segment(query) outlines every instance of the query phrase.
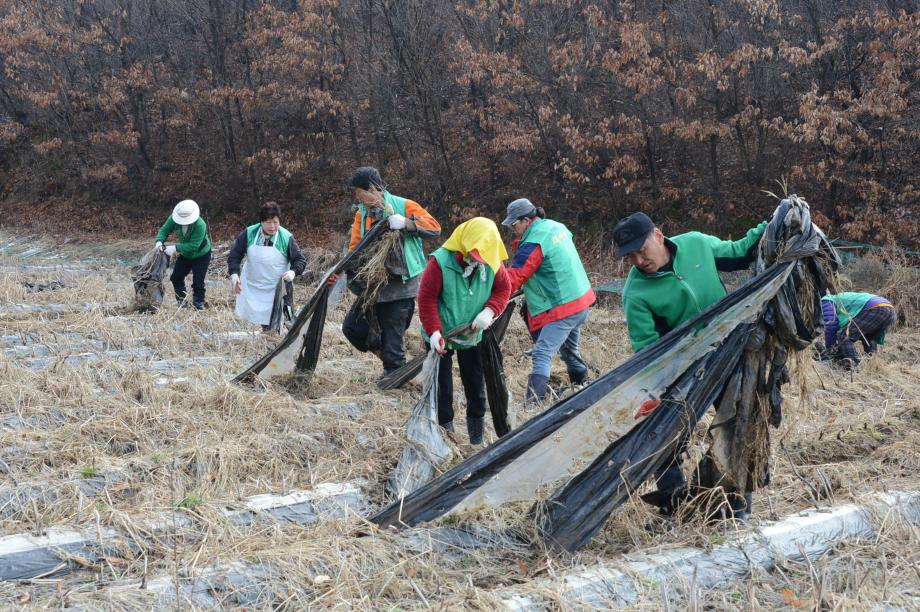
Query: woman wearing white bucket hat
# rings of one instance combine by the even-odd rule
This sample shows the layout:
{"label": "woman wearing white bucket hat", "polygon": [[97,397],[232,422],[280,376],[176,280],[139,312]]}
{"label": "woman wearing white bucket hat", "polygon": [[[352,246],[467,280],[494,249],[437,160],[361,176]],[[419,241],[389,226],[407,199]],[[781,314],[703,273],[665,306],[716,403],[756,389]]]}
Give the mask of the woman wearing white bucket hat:
{"label": "woman wearing white bucket hat", "polygon": [[[200,216],[199,206],[192,200],[183,200],[176,205],[171,215],[160,229],[156,237],[156,246],[163,249],[167,256],[178,254],[170,279],[173,285],[177,301],[180,306],[184,303],[186,292],[185,278],[191,272],[193,276],[193,305],[198,310],[203,310],[205,302],[205,276],[210,262],[212,250],[206,223]],[[163,248],[163,244],[174,231],[178,242]]]}

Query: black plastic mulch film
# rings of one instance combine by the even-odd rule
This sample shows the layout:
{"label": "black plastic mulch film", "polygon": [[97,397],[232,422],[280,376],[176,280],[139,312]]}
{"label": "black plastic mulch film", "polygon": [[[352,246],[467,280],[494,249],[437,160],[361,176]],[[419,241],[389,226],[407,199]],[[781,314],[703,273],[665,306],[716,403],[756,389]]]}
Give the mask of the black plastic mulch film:
{"label": "black plastic mulch film", "polygon": [[[585,545],[600,529],[612,510],[669,458],[668,451],[695,424],[721,392],[742,361],[752,331],[762,326],[775,344],[795,351],[806,347],[820,331],[820,299],[828,286],[829,272],[837,267],[838,257],[822,233],[811,222],[807,203],[792,195],[778,206],[761,242],[755,276],[714,305],[571,396],[565,398],[493,444],[375,515],[371,520],[382,526],[410,526],[441,517],[498,474],[517,458],[609,394],[634,375],[664,359],[681,341],[785,276],[786,280],[773,295],[767,296],[756,321],[741,321],[721,342],[672,381],[661,398],[662,406],[607,447],[592,463],[534,509],[548,544],[571,551]],[[768,376],[776,388],[757,390],[778,398],[778,385],[785,380],[778,373]],[[513,479],[515,474],[501,474],[505,479]]]}
{"label": "black plastic mulch film", "polygon": [[[344,271],[385,231],[386,224],[377,223],[369,229],[359,243],[336,264],[324,274],[313,294],[299,312],[287,334],[280,344],[235,378],[233,382],[243,382],[250,381],[264,369],[272,360],[300,337],[304,325],[309,321],[311,325],[307,331],[297,364],[298,370],[302,365],[310,369],[315,368],[321,337],[329,291],[327,284],[331,277]],[[319,311],[321,316],[313,317]]]}

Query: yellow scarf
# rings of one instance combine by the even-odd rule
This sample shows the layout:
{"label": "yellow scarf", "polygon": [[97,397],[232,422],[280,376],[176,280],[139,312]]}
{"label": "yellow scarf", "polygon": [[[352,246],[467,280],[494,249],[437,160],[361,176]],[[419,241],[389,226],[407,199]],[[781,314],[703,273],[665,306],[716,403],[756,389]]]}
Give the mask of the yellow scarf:
{"label": "yellow scarf", "polygon": [[475,250],[485,263],[491,267],[494,273],[498,271],[502,261],[508,259],[508,255],[496,225],[492,220],[482,217],[475,217],[457,226],[448,240],[443,244],[443,248],[454,252],[458,252],[466,258],[471,251]]}

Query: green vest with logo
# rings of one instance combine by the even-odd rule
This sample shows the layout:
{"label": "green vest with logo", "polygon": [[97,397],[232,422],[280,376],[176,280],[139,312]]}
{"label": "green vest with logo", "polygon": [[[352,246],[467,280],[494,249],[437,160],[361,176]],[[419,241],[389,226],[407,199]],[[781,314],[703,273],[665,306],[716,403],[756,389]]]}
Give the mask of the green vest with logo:
{"label": "green vest with logo", "polygon": [[[291,236],[291,233],[283,227],[279,227],[273,239],[273,246],[277,249],[287,258],[288,256],[288,247]],[[258,235],[261,227],[261,222],[247,227],[247,248],[252,247]]]}
{"label": "green vest with logo", "polygon": [[[483,309],[491,296],[495,275],[493,270],[487,265],[480,266],[467,278],[463,278],[464,266],[457,261],[456,252],[440,248],[432,253],[441,270],[443,282],[438,304],[443,333],[471,322]],[[453,341],[447,341],[447,347],[453,349],[462,349],[480,343],[482,336],[481,330],[472,335],[464,336]],[[429,334],[423,329],[424,339],[429,340]]]}
{"label": "green vest with logo", "polygon": [[[426,261],[421,240],[418,236],[413,234],[403,233],[402,237],[403,249],[408,275],[403,277],[404,281],[419,275],[424,271]],[[384,192],[385,209],[386,215],[395,214],[406,216],[406,198],[393,195],[388,192]],[[361,236],[364,236],[366,228],[367,210],[361,203],[359,209],[361,216],[360,228]]]}
{"label": "green vest with logo", "polygon": [[530,314],[534,316],[582,297],[590,288],[590,282],[573,242],[571,233],[564,224],[551,220],[538,218],[530,225],[521,238],[521,242],[537,243],[540,247],[544,258],[541,265],[525,284],[523,288]]}

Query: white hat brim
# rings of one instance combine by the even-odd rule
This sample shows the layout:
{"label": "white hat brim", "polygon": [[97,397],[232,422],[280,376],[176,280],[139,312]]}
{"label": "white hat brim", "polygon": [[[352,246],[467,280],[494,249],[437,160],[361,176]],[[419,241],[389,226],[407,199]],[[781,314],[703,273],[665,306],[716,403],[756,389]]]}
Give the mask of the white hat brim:
{"label": "white hat brim", "polygon": [[200,215],[200,211],[195,210],[191,216],[185,217],[180,217],[175,210],[172,214],[172,219],[176,224],[181,225],[190,225],[194,223],[199,219]]}

